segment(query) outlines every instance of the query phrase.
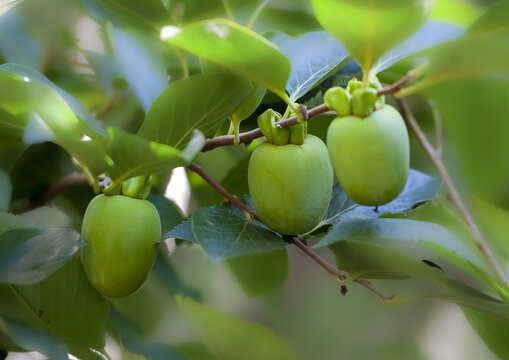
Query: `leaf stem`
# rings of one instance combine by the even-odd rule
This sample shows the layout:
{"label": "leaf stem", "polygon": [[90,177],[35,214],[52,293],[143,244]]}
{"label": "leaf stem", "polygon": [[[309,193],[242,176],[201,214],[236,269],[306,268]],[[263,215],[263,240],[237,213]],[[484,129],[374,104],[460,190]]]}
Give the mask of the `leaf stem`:
{"label": "leaf stem", "polygon": [[404,99],[400,99],[399,102],[402,108],[406,122],[413,130],[421,144],[440,174],[449,193],[453,204],[461,215],[463,219],[470,229],[477,241],[477,246],[481,253],[485,258],[494,273],[503,283],[508,284],[506,276],[496,259],[484,237],[464,203],[447,170],[442,160],[440,155],[434,147],[430,143],[414,117],[407,103]]}

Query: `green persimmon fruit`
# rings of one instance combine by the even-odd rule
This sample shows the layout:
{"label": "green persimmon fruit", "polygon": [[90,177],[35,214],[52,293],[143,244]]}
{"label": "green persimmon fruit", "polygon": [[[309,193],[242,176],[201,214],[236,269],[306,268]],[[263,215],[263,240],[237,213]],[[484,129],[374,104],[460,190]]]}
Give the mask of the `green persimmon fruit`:
{"label": "green persimmon fruit", "polygon": [[120,195],[109,196],[98,195],[89,203],[84,216],[81,234],[86,245],[83,247],[81,255],[85,272],[90,282],[98,291],[107,296],[114,297],[123,297],[129,295],[141,287],[151,269],[157,253],[157,243],[160,239],[161,233],[161,225],[158,213],[153,204],[146,200],[136,199]]}
{"label": "green persimmon fruit", "polygon": [[327,144],[335,175],[343,189],[350,198],[359,204],[369,206],[378,206],[388,203],[398,196],[405,186],[409,170],[409,142],[408,133],[403,119],[397,110],[389,105],[384,105],[381,109],[376,110],[366,117],[349,116],[336,118],[329,126],[327,134]]}
{"label": "green persimmon fruit", "polygon": [[291,144],[281,145],[275,145],[268,142],[263,143],[256,148],[251,157],[248,169],[248,182],[250,194],[256,211],[264,224],[270,228],[280,233],[290,235],[302,234],[311,230],[321,221],[327,210],[332,190],[333,172],[326,146],[318,137],[308,134],[302,145]]}

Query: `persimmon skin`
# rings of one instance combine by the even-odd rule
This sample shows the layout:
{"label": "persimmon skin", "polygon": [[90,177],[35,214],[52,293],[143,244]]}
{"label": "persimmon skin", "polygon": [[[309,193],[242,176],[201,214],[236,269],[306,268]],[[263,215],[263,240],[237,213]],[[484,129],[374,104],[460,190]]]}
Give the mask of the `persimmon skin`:
{"label": "persimmon skin", "polygon": [[338,117],[330,124],[327,134],[327,145],[335,174],[342,188],[351,199],[360,205],[373,206],[378,206],[388,203],[397,197],[403,189],[408,178],[410,155],[408,133],[403,119],[398,111],[389,105],[384,105],[381,109],[373,111],[370,115],[363,118],[355,116]]}
{"label": "persimmon skin", "polygon": [[82,249],[81,256],[85,273],[91,284],[102,294],[111,297],[124,297],[131,294],[141,287],[149,273],[154,262],[157,252],[157,244],[161,236],[161,225],[159,215],[153,204],[146,200],[136,199],[120,195],[109,196],[98,195],[89,203],[84,216],[81,235],[85,245]]}
{"label": "persimmon skin", "polygon": [[302,145],[289,144],[285,145],[275,145],[267,142],[260,145],[256,148],[251,157],[248,170],[248,182],[250,194],[256,211],[264,224],[270,228],[282,234],[291,235],[303,234],[313,229],[323,218],[327,210],[332,191],[333,173],[326,146],[317,136],[308,135]]}

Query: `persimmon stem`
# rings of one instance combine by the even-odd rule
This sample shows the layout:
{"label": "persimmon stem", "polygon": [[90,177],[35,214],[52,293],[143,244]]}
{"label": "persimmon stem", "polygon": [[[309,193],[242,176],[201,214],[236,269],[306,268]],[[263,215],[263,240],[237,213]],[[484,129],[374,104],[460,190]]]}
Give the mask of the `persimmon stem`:
{"label": "persimmon stem", "polygon": [[[232,135],[223,135],[208,139],[207,139],[205,144],[201,151],[206,152],[212,150],[217,147],[233,145],[235,144],[235,137]],[[378,91],[378,95],[394,94],[400,90],[406,84],[415,80],[416,78],[411,71],[404,76],[399,80],[393,84],[387,86]],[[309,110],[303,111],[302,105],[299,106],[299,112],[303,120],[307,121],[313,117],[331,111],[324,103]],[[238,139],[239,143],[245,143],[261,137],[263,136],[261,129],[257,128],[247,132],[240,133]],[[299,119],[298,116],[294,116],[276,123],[280,126],[286,128],[299,123]]]}
{"label": "persimmon stem", "polygon": [[494,273],[503,283],[508,284],[505,274],[497,261],[484,237],[464,203],[447,170],[439,152],[433,147],[420,127],[407,103],[404,99],[400,99],[399,102],[402,108],[406,122],[414,132],[422,146],[437,169],[451,197],[451,201],[458,211],[476,239],[478,248],[488,263]]}
{"label": "persimmon stem", "polygon": [[[234,145],[234,135],[222,135],[207,140],[204,146],[201,151],[206,152],[218,147],[232,145]],[[311,118],[318,115],[329,111],[328,107],[324,104],[319,105],[310,110],[306,110],[304,115],[303,112],[303,108],[299,106],[299,110],[302,115],[304,121],[307,121]],[[257,128],[250,131],[239,134],[239,143],[243,143],[251,141],[257,138],[259,138],[263,136],[261,129]],[[283,120],[277,123],[279,126],[286,128],[299,123],[298,117],[296,115],[285,120]]]}
{"label": "persimmon stem", "polygon": [[[234,205],[241,210],[250,214],[252,218],[261,221],[255,210],[243,203],[203,170],[201,167],[194,163],[186,167],[200,176],[217,191],[226,198]],[[338,269],[334,266],[330,264],[304,243],[303,239],[299,236],[290,236],[284,239],[295,245],[307,255],[315,261],[331,275],[338,278],[341,282],[345,281],[349,276],[347,272]],[[354,279],[353,281],[365,287],[377,295],[383,300],[393,299],[393,296],[386,296],[374,288],[368,280],[362,279]],[[346,285],[341,285],[341,292],[346,295]]]}

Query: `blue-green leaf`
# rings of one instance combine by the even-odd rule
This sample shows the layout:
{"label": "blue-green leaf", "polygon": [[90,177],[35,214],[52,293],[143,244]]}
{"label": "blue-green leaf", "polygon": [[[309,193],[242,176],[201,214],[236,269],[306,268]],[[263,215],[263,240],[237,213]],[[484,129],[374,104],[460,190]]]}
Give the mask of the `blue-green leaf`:
{"label": "blue-green leaf", "polygon": [[62,228],[51,228],[46,230],[30,228],[25,228],[7,231],[0,236],[0,283],[29,284],[37,283],[53,273],[70,260],[80,247],[80,235],[72,229]]}
{"label": "blue-green leaf", "polygon": [[286,85],[286,89],[292,101],[295,101],[301,97],[327,77],[347,64],[351,59],[349,54],[341,43],[329,34],[324,32],[311,32],[294,39],[280,32],[268,33],[268,38],[280,47],[281,51],[287,56],[291,64],[291,69],[290,76]]}

